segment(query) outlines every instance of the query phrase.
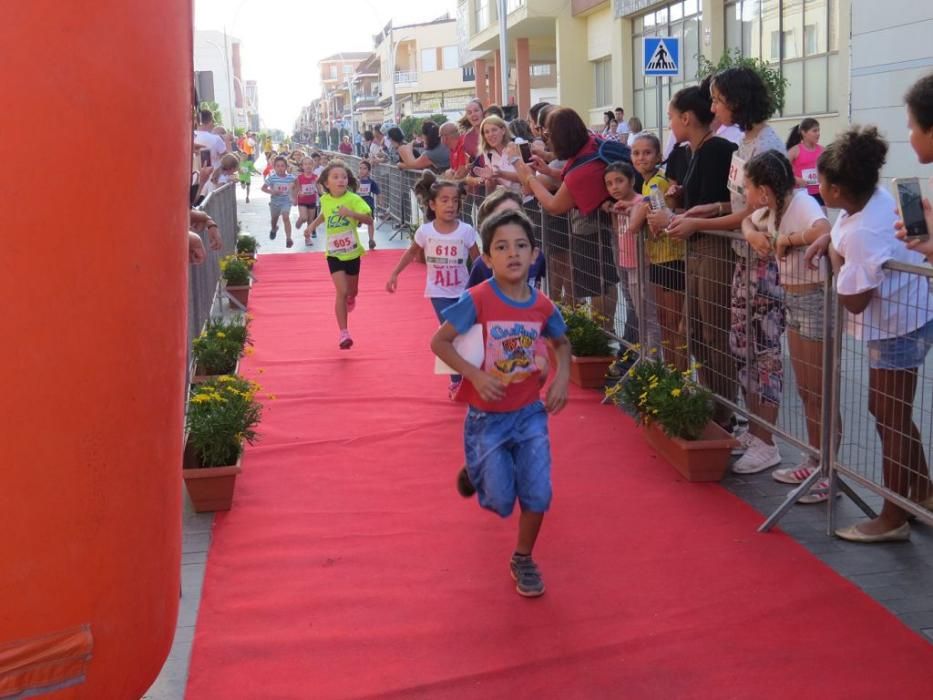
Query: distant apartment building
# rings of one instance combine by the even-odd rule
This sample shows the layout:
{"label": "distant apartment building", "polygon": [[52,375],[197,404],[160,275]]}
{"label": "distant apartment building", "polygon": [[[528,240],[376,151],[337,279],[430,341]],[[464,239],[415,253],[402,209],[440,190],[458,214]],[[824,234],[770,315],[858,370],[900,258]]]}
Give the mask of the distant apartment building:
{"label": "distant apartment building", "polygon": [[321,85],[321,98],[316,102],[317,122],[320,130],[339,129],[349,129],[351,125],[351,105],[350,96],[356,71],[360,64],[370,56],[370,52],[342,52],[327,57],[318,62]]}
{"label": "distant apartment building", "polygon": [[446,15],[434,21],[400,26],[387,25],[383,31],[375,37],[375,50],[376,61],[372,66],[378,68],[381,94],[379,105],[383,109],[382,120],[397,123],[405,116],[424,116],[443,113],[451,118],[462,115],[465,105],[475,94],[475,83],[471,66],[462,67],[457,32],[457,21]]}

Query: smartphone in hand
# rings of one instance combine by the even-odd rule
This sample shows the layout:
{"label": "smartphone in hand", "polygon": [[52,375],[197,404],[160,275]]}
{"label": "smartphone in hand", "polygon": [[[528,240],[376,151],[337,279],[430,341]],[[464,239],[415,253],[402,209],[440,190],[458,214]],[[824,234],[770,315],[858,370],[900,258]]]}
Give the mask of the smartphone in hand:
{"label": "smartphone in hand", "polygon": [[200,162],[202,167],[209,167],[211,164],[211,155],[210,150],[205,148],[200,151]]}
{"label": "smartphone in hand", "polygon": [[522,160],[526,163],[530,162],[532,157],[531,150],[531,145],[526,142],[521,142],[519,146],[522,158]]}
{"label": "smartphone in hand", "polygon": [[896,190],[899,213],[907,233],[906,240],[925,241],[929,239],[929,232],[925,218],[922,200],[922,194],[918,178],[897,178],[893,180]]}

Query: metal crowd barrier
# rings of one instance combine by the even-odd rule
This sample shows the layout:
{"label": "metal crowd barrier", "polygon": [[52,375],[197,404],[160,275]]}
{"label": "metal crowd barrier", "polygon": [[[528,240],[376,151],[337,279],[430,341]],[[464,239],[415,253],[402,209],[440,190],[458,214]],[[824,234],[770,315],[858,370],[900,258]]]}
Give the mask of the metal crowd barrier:
{"label": "metal crowd barrier", "polygon": [[[588,303],[604,320],[605,331],[640,358],[659,355],[685,372],[694,366],[696,378],[716,395],[716,419],[725,423],[733,413],[746,417],[753,431],[780,440],[801,451],[801,462],[820,466],[801,485],[790,487],[785,501],[760,527],[768,530],[818,482],[829,479],[828,528],[833,531],[835,495],[840,488],[871,518],[875,514],[846,481],[850,481],[933,525],[933,514],[910,497],[923,494],[929,459],[933,453],[933,351],[920,369],[880,386],[870,382],[868,345],[844,333],[846,314],[839,306],[827,261],[822,281],[794,289],[804,302],[822,308],[822,328],[787,330],[785,289],[774,283],[773,266],[759,260],[739,232],[696,233],[684,246],[681,273],[652,271],[642,235],[638,237],[635,267],[620,269],[617,233],[610,215],[600,211],[585,217],[576,211],[555,217],[533,202],[526,207],[547,265],[547,292],[552,299],[572,304]],[[421,221],[411,190],[420,173],[381,163],[373,169],[384,195],[387,216],[401,226],[414,227]],[[928,279],[933,290],[933,268],[888,264],[888,272]],[[464,199],[461,218],[476,225],[476,211],[484,196],[471,191]],[[933,314],[933,296],[918,297],[911,312]],[[352,164],[360,159],[340,156]]]}
{"label": "metal crowd barrier", "polygon": [[218,224],[224,247],[219,251],[210,250],[207,231],[200,233],[207,255],[204,264],[189,266],[188,323],[188,333],[189,349],[194,338],[200,333],[210,316],[221,287],[220,259],[233,253],[236,248],[237,226],[236,183],[228,183],[209,194],[197,208],[206,213]]}

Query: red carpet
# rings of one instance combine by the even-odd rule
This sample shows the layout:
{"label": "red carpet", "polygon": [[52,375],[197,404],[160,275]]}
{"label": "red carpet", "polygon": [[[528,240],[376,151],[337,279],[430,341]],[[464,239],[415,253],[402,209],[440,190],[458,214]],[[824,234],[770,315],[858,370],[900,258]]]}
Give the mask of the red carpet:
{"label": "red carpet", "polygon": [[446,400],[446,378],[435,376],[428,341],[435,324],[429,303],[422,298],[423,266],[408,269],[394,298],[382,290],[400,251],[368,254],[363,263],[358,309],[350,316],[355,348],[338,350],[332,288],[322,256],[263,256],[250,302],[256,350],[245,366],[276,399],[267,404],[261,443],[248,451],[232,511],[217,518],[196,633],[187,695],[189,699],[355,698],[381,696],[405,698],[919,698],[933,693],[933,649],[892,616],[781,533],[758,535],[759,514],[717,485],[687,484],[653,456],[628,418],[599,402],[596,392],[574,391],[567,410],[552,420],[555,500],[535,552],[549,590],[543,598],[528,601],[517,596],[507,569],[517,526],[515,517],[505,521],[458,497],[453,483],[462,459],[462,407]]}

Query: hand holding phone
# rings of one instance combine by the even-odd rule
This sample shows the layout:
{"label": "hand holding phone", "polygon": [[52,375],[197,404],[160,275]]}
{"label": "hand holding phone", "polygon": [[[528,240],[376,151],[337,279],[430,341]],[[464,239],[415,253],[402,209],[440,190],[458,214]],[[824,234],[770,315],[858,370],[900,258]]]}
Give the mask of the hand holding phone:
{"label": "hand holding phone", "polygon": [[930,234],[925,215],[921,191],[918,178],[895,178],[894,183],[896,190],[899,213],[906,233],[904,237],[905,241],[928,241]]}
{"label": "hand holding phone", "polygon": [[202,167],[209,167],[211,164],[211,154],[209,149],[201,149],[200,152],[200,162]]}

